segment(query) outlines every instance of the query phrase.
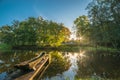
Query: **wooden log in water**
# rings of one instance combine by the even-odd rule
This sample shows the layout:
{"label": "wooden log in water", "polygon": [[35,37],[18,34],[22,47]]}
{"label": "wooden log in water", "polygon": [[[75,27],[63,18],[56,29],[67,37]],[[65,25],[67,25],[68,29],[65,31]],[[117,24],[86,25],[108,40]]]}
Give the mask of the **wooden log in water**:
{"label": "wooden log in water", "polygon": [[[39,76],[41,76],[46,68],[48,67],[49,63],[49,56],[47,55],[45,55],[43,59],[42,57],[42,60],[35,66],[36,70],[34,70],[28,73],[17,78],[14,80],[38,80]],[[47,66],[46,64],[47,62]]]}
{"label": "wooden log in water", "polygon": [[45,52],[42,52],[41,54],[34,58],[30,60],[26,61],[20,63],[15,65],[14,67],[18,69],[25,70],[31,70],[31,69],[35,70],[34,66],[35,66],[44,58],[45,54]]}

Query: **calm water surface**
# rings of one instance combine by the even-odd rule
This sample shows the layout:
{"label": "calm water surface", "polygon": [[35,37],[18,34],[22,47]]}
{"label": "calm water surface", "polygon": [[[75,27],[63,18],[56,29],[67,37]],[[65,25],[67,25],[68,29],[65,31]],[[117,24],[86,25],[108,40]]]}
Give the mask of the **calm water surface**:
{"label": "calm water surface", "polygon": [[[51,63],[45,72],[42,77],[42,80],[80,80],[78,79],[87,80],[105,80],[109,79],[114,80],[120,80],[120,53],[110,53],[102,52],[84,51],[80,50],[79,52],[70,52],[54,51],[50,51],[47,53],[51,54]],[[42,51],[11,51],[13,52],[5,53],[0,53],[0,80],[4,80],[8,75],[9,77],[10,72],[14,69],[13,67],[14,65],[23,61],[28,60],[34,57]]]}

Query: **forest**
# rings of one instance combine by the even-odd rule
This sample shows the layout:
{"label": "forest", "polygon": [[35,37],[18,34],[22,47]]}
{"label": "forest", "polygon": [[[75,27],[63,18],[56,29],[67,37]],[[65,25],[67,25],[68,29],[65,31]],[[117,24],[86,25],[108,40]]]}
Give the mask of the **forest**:
{"label": "forest", "polygon": [[15,20],[13,21],[12,26],[6,25],[7,26],[2,26],[0,30],[1,30],[0,33],[1,36],[0,41],[3,43],[10,44],[8,45],[15,46],[52,46],[56,47],[60,45],[63,41],[64,42],[68,41],[70,34],[70,33],[69,29],[62,24],[57,23],[52,21],[45,20],[41,17],[36,18],[32,17],[30,17],[24,21],[18,22],[20,21]]}
{"label": "forest", "polygon": [[[92,0],[94,1],[90,2],[86,8],[86,9],[88,12],[88,16],[84,15],[79,16],[79,17],[74,20],[74,24],[73,28],[75,31],[77,39],[78,44],[81,38],[81,37],[85,39],[85,41],[89,43],[89,45],[100,46],[111,47],[117,49],[119,49],[120,47],[120,9],[120,1],[118,0]],[[34,17],[29,17],[29,18],[23,21],[14,20],[12,23],[12,25],[5,25],[0,27],[0,42],[3,43],[8,44],[12,46],[41,46],[43,47],[47,46],[56,47],[61,45],[61,44],[65,42],[69,42],[70,41],[69,37],[70,39],[71,32],[68,27],[64,26],[64,24],[60,23],[52,22],[54,21],[45,20],[41,17],[36,18]],[[83,44],[86,42],[82,43]]]}
{"label": "forest", "polygon": [[102,46],[110,47],[119,49],[120,47],[120,31],[119,33],[120,29],[120,1],[118,0],[94,0],[90,3],[89,3],[86,9],[88,12],[88,16],[82,15],[84,16],[80,16],[74,21],[76,32],[77,37],[79,37],[79,38],[83,36],[84,37],[93,44]]}

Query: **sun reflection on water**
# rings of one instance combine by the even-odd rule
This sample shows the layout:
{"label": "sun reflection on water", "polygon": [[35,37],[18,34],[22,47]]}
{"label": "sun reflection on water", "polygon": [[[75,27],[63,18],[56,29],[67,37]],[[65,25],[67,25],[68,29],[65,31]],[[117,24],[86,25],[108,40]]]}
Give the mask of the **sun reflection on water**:
{"label": "sun reflection on water", "polygon": [[85,51],[80,51],[78,55],[78,60],[84,61],[82,60],[87,60],[88,57],[85,53]]}
{"label": "sun reflection on water", "polygon": [[65,55],[71,59],[84,58],[88,56],[85,55],[85,51],[81,51],[78,53],[67,53],[69,54]]}
{"label": "sun reflection on water", "polygon": [[69,53],[65,54],[65,58],[66,56],[70,61],[71,65],[69,69],[70,70],[65,71],[63,74],[63,76],[69,77],[71,79],[69,80],[74,80],[75,79],[75,75],[77,75],[78,67],[79,67],[78,64],[78,60],[82,61],[86,59],[84,58],[88,57],[85,55],[85,51],[79,51],[81,52]]}

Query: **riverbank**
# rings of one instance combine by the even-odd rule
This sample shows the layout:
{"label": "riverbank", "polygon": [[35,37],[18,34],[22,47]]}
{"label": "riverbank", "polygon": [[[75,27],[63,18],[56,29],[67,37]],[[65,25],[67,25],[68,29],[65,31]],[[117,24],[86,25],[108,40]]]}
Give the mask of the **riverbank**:
{"label": "riverbank", "polygon": [[88,45],[79,45],[75,44],[77,45],[73,44],[67,45],[65,44],[57,47],[45,46],[46,47],[41,46],[31,45],[17,46],[13,46],[13,47],[9,45],[5,44],[1,43],[3,44],[0,44],[0,52],[8,52],[12,50],[49,50],[47,51],[51,50],[62,51],[75,52],[79,52],[81,50],[93,51],[97,51],[112,52],[120,52],[118,49],[105,47],[101,46],[96,47]]}
{"label": "riverbank", "polygon": [[6,52],[11,50],[13,48],[11,46],[3,43],[0,43],[0,52]]}

